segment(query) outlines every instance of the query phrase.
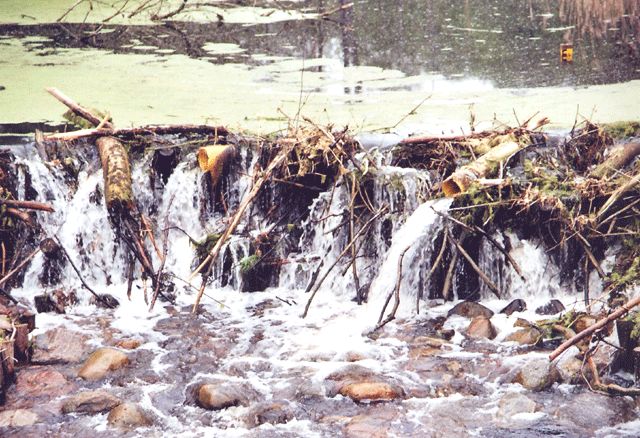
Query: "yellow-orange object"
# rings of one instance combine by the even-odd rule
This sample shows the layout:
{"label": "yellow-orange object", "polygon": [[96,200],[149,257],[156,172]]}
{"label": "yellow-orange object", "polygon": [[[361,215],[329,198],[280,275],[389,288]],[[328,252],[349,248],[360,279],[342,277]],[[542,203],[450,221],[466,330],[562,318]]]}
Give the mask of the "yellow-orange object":
{"label": "yellow-orange object", "polygon": [[235,148],[231,145],[215,145],[202,147],[198,151],[198,162],[201,169],[202,170],[210,173],[214,187],[216,185],[222,173],[225,164],[231,157],[235,155]]}
{"label": "yellow-orange object", "polygon": [[561,62],[564,63],[572,63],[573,61],[573,55],[574,51],[573,46],[572,44],[561,44],[560,48],[560,52]]}

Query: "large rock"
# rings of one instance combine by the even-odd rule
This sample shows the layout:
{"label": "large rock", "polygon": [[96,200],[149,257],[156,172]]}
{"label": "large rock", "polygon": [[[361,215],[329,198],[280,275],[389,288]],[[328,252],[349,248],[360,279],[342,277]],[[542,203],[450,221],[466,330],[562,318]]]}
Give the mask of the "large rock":
{"label": "large rock", "polygon": [[109,411],[117,406],[121,403],[120,399],[112,394],[104,390],[97,390],[95,391],[88,391],[79,393],[64,400],[61,410],[64,414],[73,413],[82,413],[95,414]]}
{"label": "large rock", "polygon": [[67,394],[75,389],[75,385],[71,382],[61,373],[48,367],[35,367],[20,370],[17,374],[16,384],[13,390],[21,399],[30,398],[46,398],[51,399]]}
{"label": "large rock", "polygon": [[101,348],[97,350],[87,359],[78,373],[78,376],[86,380],[98,380],[103,378],[109,371],[113,371],[121,368],[129,363],[129,360],[126,354],[114,348]]}
{"label": "large rock", "polygon": [[404,391],[399,387],[386,382],[359,382],[357,383],[350,383],[343,386],[339,389],[338,393],[357,402],[382,401],[389,401],[404,397]]}
{"label": "large rock", "polygon": [[32,358],[32,363],[43,364],[77,363],[81,361],[88,351],[86,344],[88,337],[78,332],[72,331],[65,328],[55,328],[35,337],[33,341],[34,347],[34,352]]}
{"label": "large rock", "polygon": [[490,319],[484,316],[476,316],[471,322],[466,332],[467,336],[478,339],[494,339],[497,335],[497,331],[491,322]]}
{"label": "large rock", "polygon": [[122,403],[111,410],[107,418],[108,423],[113,426],[126,429],[131,428],[151,426],[153,423],[150,416],[139,406],[133,403]]}
{"label": "large rock", "polygon": [[29,410],[21,409],[16,409],[14,410],[7,410],[0,412],[0,427],[22,427],[29,426],[33,425],[37,423],[39,419],[38,415],[33,412]]}
{"label": "large rock", "polygon": [[527,306],[525,301],[521,299],[516,299],[512,301],[505,307],[499,313],[508,315],[509,316],[517,312],[521,312],[525,310],[526,310]]}
{"label": "large rock", "polygon": [[454,315],[458,315],[473,319],[474,318],[479,316],[483,316],[486,318],[490,318],[493,316],[494,312],[489,309],[481,304],[475,302],[469,301],[464,301],[457,304],[448,312],[448,316]]}
{"label": "large rock", "polygon": [[[555,360],[555,365],[558,371],[561,381],[565,383],[576,384],[584,382],[583,373],[583,362],[579,357],[581,353],[578,347],[572,346]],[[591,375],[589,367],[585,365],[584,370],[585,374],[587,377]]]}
{"label": "large rock", "polygon": [[526,413],[534,413],[537,409],[537,404],[535,402],[524,395],[519,393],[510,392],[506,394],[500,399],[498,407],[497,416],[508,419],[517,414]]}
{"label": "large rock", "polygon": [[546,358],[538,358],[529,361],[520,367],[512,383],[518,383],[527,389],[534,391],[541,391],[546,389],[559,380],[559,375],[555,365]]}
{"label": "large rock", "polygon": [[536,314],[543,315],[554,315],[565,310],[565,307],[562,302],[556,299],[552,299],[546,304],[537,308],[535,311]]}
{"label": "large rock", "polygon": [[202,384],[197,391],[197,402],[199,406],[209,410],[219,410],[234,406],[243,405],[247,405],[249,401],[246,389],[243,385],[228,383],[215,384]]}
{"label": "large rock", "polygon": [[256,427],[262,424],[268,423],[273,425],[286,423],[294,418],[294,413],[288,401],[283,400],[276,400],[267,402],[259,403],[251,408],[246,421],[250,427]]}
{"label": "large rock", "polygon": [[534,326],[530,326],[518,330],[512,333],[505,338],[505,341],[517,342],[518,344],[525,345],[534,345],[541,339],[542,333],[539,329]]}

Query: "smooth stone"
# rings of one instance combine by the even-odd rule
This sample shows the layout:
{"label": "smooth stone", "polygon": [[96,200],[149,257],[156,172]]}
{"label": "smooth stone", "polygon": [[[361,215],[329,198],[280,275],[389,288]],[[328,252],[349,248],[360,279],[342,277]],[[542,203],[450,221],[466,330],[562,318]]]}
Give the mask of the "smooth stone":
{"label": "smooth stone", "polygon": [[220,410],[235,406],[248,404],[245,386],[228,383],[222,384],[205,384],[200,387],[197,392],[197,402],[200,407],[210,410]]}
{"label": "smooth stone", "polygon": [[86,380],[99,380],[106,376],[108,372],[117,370],[129,364],[129,360],[126,354],[114,348],[100,348],[90,355],[91,356],[87,359],[78,373],[78,376]]}
{"label": "smooth stone", "polygon": [[82,413],[95,414],[109,411],[119,405],[121,401],[119,398],[108,392],[103,390],[98,390],[94,391],[88,391],[79,393],[64,400],[61,410],[66,414],[75,412],[76,413]]}
{"label": "smooth stone", "polygon": [[489,309],[485,306],[481,304],[475,302],[469,301],[464,301],[457,304],[448,312],[448,316],[454,315],[458,315],[472,319],[479,316],[483,316],[487,318],[491,318],[493,316],[494,312]]}
{"label": "smooth stone", "polygon": [[505,338],[505,341],[515,342],[522,345],[534,345],[541,339],[542,333],[539,329],[534,326],[524,328],[520,329],[512,333]]}
{"label": "smooth stone", "polygon": [[29,369],[22,369],[17,373],[15,386],[13,390],[23,398],[37,398],[42,397],[55,398],[69,393],[75,389],[75,385],[71,382],[61,373],[53,369],[46,367],[36,367]]}
{"label": "smooth stone", "polygon": [[534,391],[542,391],[548,388],[554,383],[558,381],[560,376],[554,364],[550,362],[547,358],[540,358],[531,360],[522,366],[519,369],[512,383],[518,383],[527,389]]}
{"label": "smooth stone", "polygon": [[537,308],[535,311],[536,314],[543,315],[554,315],[565,310],[565,307],[562,302],[556,299],[552,299],[546,304]]}
{"label": "smooth stone", "polygon": [[494,339],[497,335],[497,331],[491,322],[489,318],[482,316],[476,316],[471,322],[466,332],[467,336],[478,339]]}
{"label": "smooth stone", "polygon": [[121,428],[130,428],[151,426],[153,423],[151,419],[141,407],[133,403],[122,403],[111,410],[107,418],[107,421],[110,425]]}
{"label": "smooth stone", "polygon": [[398,387],[385,382],[360,382],[356,383],[350,383],[343,386],[339,389],[338,393],[357,402],[376,401],[389,401],[404,397],[404,391]]}
{"label": "smooth stone", "polygon": [[537,409],[537,403],[523,394],[511,392],[504,395],[499,402],[497,416],[504,418],[509,418],[517,414],[526,413],[535,413]]}
{"label": "smooth stone", "polygon": [[287,423],[294,418],[294,413],[289,403],[284,400],[276,400],[267,402],[259,403],[251,408],[246,421],[250,427],[256,427],[266,423],[274,425]]}
{"label": "smooth stone", "polygon": [[38,422],[39,418],[37,414],[29,410],[23,409],[16,409],[14,410],[7,410],[0,412],[0,427],[22,427],[34,425]]}
{"label": "smooth stone", "polygon": [[505,307],[499,313],[508,315],[509,316],[517,312],[521,312],[527,309],[527,306],[525,301],[521,299],[516,299],[512,301]]}
{"label": "smooth stone", "polygon": [[88,350],[86,343],[88,337],[83,334],[63,328],[55,328],[35,337],[33,342],[34,346],[34,352],[32,358],[32,363],[43,364],[76,363],[80,362],[86,354]]}

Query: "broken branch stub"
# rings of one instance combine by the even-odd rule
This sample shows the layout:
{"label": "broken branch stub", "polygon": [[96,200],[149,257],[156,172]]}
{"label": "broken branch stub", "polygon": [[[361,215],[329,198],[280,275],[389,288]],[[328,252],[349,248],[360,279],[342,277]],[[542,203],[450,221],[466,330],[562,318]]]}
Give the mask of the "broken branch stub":
{"label": "broken branch stub", "polygon": [[110,213],[121,211],[123,209],[131,209],[133,206],[133,196],[130,164],[127,152],[121,142],[113,137],[101,137],[96,140],[96,145],[98,149],[104,174],[104,189],[106,206]]}
{"label": "broken branch stub", "polygon": [[500,144],[494,147],[476,160],[458,169],[442,183],[442,189],[446,197],[452,197],[465,192],[473,182],[479,179],[492,176],[498,172],[500,165],[513,155],[528,145],[513,141],[509,141]]}
{"label": "broken branch stub", "polygon": [[225,165],[236,155],[236,148],[232,145],[214,145],[199,148],[197,156],[200,169],[210,174],[213,186],[216,186],[223,172]]}

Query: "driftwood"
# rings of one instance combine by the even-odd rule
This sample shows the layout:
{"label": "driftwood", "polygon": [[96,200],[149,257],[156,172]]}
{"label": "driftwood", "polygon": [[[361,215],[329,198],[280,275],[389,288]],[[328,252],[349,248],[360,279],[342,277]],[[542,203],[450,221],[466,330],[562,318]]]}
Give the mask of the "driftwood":
{"label": "driftwood", "polygon": [[613,148],[608,157],[590,173],[590,176],[601,179],[610,177],[618,171],[628,165],[634,158],[640,154],[640,142],[633,142]]}
{"label": "driftwood", "polygon": [[113,129],[113,125],[107,121],[103,121],[96,116],[89,110],[81,106],[59,90],[53,87],[51,87],[46,89],[46,91],[70,109],[76,115],[83,118],[95,126],[102,126],[107,129]]}
{"label": "driftwood", "polygon": [[55,212],[54,208],[48,204],[34,201],[8,200],[10,199],[0,199],[0,205],[5,205],[21,209],[36,210],[50,212]]}
{"label": "driftwood", "polygon": [[196,134],[211,135],[218,137],[228,136],[229,132],[226,128],[222,127],[206,125],[186,125],[150,125],[142,127],[116,129],[100,128],[84,129],[63,133],[49,134],[44,137],[44,141],[69,141],[93,137],[108,136],[119,137],[125,139],[130,139],[137,136],[148,135]]}
{"label": "driftwood", "polygon": [[473,182],[481,178],[494,176],[500,168],[501,164],[505,162],[516,153],[523,149],[526,145],[513,141],[508,141],[492,148],[482,156],[457,170],[442,183],[442,189],[444,194],[449,197],[457,195],[466,191]]}
{"label": "driftwood", "polygon": [[609,315],[574,336],[563,343],[550,354],[549,359],[551,361],[555,360],[557,357],[569,348],[588,336],[601,329],[611,322],[627,314],[632,309],[640,304],[640,296],[631,300]]}
{"label": "driftwood", "polygon": [[105,202],[108,210],[113,213],[117,210],[126,209],[131,209],[134,201],[133,194],[131,176],[131,169],[127,152],[121,142],[115,138],[111,137],[101,137],[96,140],[96,144],[100,157],[104,175],[104,186]]}

